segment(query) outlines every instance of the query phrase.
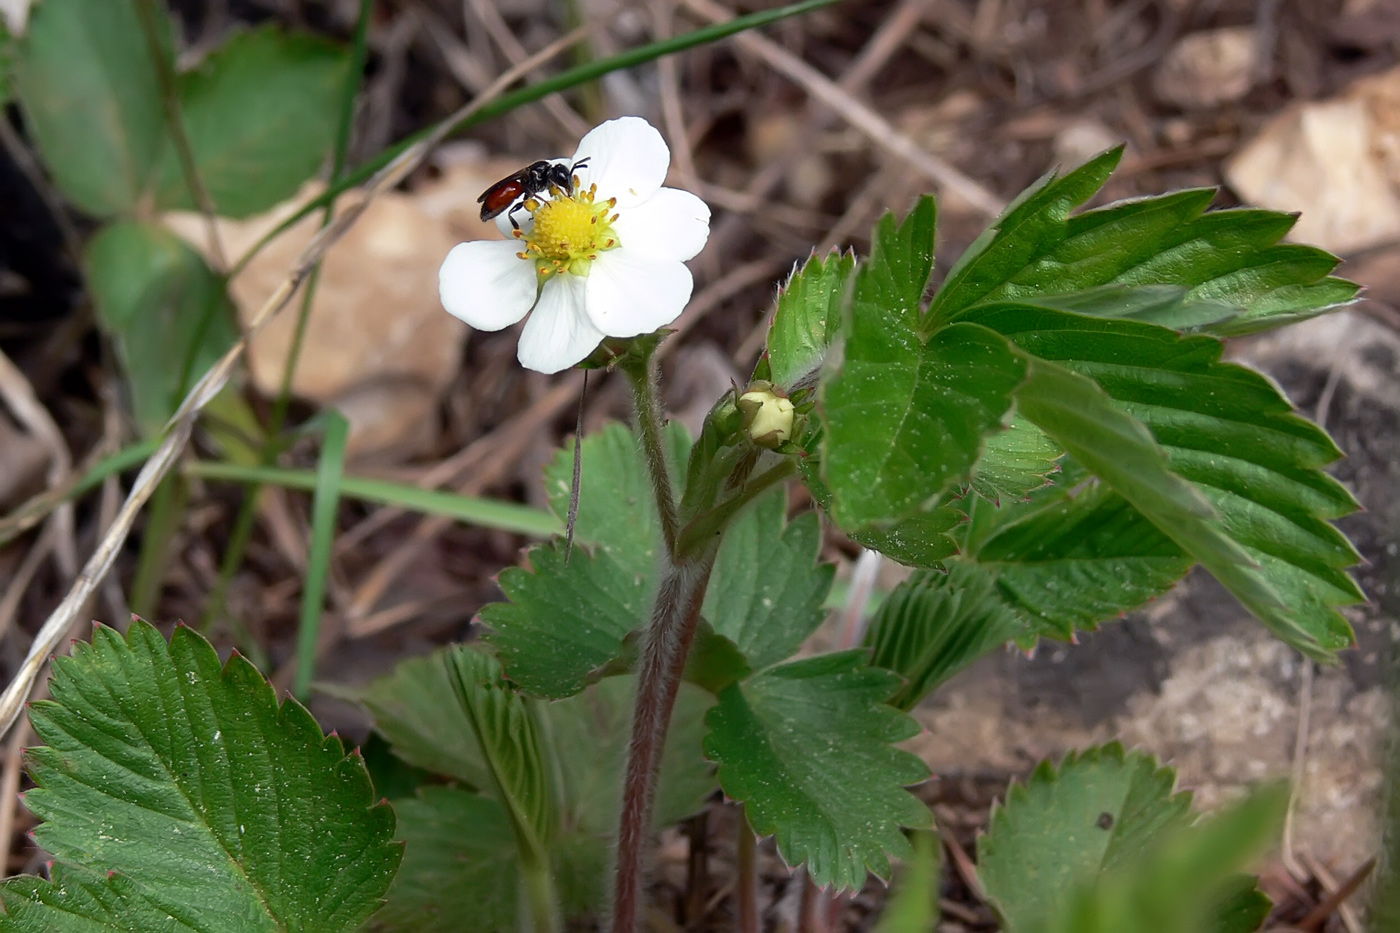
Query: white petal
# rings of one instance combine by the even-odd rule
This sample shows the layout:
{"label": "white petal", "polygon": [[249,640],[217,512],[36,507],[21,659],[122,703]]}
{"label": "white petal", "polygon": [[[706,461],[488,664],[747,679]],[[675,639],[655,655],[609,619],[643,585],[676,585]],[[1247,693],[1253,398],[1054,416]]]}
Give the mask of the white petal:
{"label": "white petal", "polygon": [[630,208],[618,210],[619,217],[613,226],[624,249],[659,259],[689,260],[699,253],[705,244],[709,234],[710,209],[699,197],[687,191],[670,188],[661,188],[647,200]]}
{"label": "white petal", "polygon": [[536,273],[533,263],[519,258],[517,254],[522,248],[518,241],[473,241],[459,244],[449,252],[440,270],[440,297],[446,310],[478,330],[497,331],[521,320],[534,304],[537,292]]}
{"label": "white petal", "polygon": [[678,317],[691,296],[693,281],[689,269],[679,260],[653,258],[630,250],[625,246],[603,253],[592,264],[587,280],[586,307],[593,324],[607,336],[628,337],[651,332],[672,322]]}
{"label": "white petal", "polygon": [[585,278],[567,273],[546,281],[537,304],[523,330],[518,347],[518,359],[523,367],[550,375],[566,369],[586,358],[605,337],[589,320],[584,308]]}
{"label": "white petal", "polygon": [[588,163],[575,171],[585,189],[591,184],[597,184],[599,200],[617,197],[619,207],[635,205],[653,195],[662,185],[669,167],[669,150],[659,131],[641,117],[623,117],[600,124],[584,136],[573,159],[574,165],[587,158]]}

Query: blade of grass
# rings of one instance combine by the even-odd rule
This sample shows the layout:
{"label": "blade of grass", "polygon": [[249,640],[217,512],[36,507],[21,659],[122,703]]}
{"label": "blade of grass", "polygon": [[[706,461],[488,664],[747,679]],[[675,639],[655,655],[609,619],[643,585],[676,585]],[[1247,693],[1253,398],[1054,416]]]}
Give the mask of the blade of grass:
{"label": "blade of grass", "polygon": [[[837,0],[803,0],[797,3],[740,17],[626,51],[607,58],[578,65],[550,78],[501,96],[453,125],[449,132],[454,133],[503,114],[553,93],[565,91],[613,72],[645,64],[663,56],[673,54],[830,5]],[[233,272],[234,276],[264,247],[313,211],[329,203],[340,193],[365,181],[401,153],[437,131],[437,127],[430,127],[407,137],[356,168],[318,197],[307,203],[253,245],[236,263]]]}
{"label": "blade of grass", "polygon": [[[341,496],[368,502],[453,518],[477,526],[508,531],[532,537],[543,538],[563,533],[563,526],[555,516],[541,509],[485,498],[466,496],[443,490],[426,489],[402,483],[365,477],[346,476],[341,480]],[[309,470],[269,467],[244,466],[214,461],[194,461],[181,467],[187,475],[212,480],[251,484],[267,484],[308,491],[316,489],[317,474]]]}
{"label": "blade of grass", "polygon": [[4,546],[43,520],[60,504],[75,499],[97,488],[109,477],[140,465],[152,455],[158,446],[158,440],[150,439],[125,448],[91,463],[81,472],[75,472],[66,482],[31,498],[0,520],[0,546]]}
{"label": "blade of grass", "polygon": [[350,423],[339,412],[328,411],[325,415],[325,433],[317,473],[312,508],[312,523],[299,626],[297,662],[292,691],[301,701],[307,699],[315,670],[321,618],[335,537],[337,512],[340,501]]}

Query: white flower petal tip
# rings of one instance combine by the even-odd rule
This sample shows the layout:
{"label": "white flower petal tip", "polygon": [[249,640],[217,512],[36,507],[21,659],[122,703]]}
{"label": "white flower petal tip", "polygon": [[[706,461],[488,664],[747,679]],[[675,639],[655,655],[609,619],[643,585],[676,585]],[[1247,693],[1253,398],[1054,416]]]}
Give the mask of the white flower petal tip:
{"label": "white flower petal tip", "polygon": [[690,271],[680,260],[655,258],[623,248],[604,254],[594,263],[587,281],[586,310],[594,325],[607,336],[622,338],[650,333],[671,323],[680,315],[691,296],[694,282]]}
{"label": "white flower petal tip", "polygon": [[596,183],[600,199],[617,198],[618,207],[627,207],[640,203],[654,194],[664,182],[670,163],[669,149],[660,132],[641,117],[629,116],[608,121],[596,127],[583,137],[573,159],[574,165],[587,160],[576,172],[585,188]]}
{"label": "white flower petal tip", "polygon": [[660,188],[647,200],[625,211],[620,211],[614,226],[625,249],[654,257],[684,261],[693,258],[702,250],[709,236],[711,212],[707,204],[691,192],[672,188]]}
{"label": "white flower petal tip", "polygon": [[478,330],[495,332],[522,320],[535,302],[537,288],[534,266],[518,257],[520,245],[513,241],[473,241],[459,244],[448,253],[439,273],[440,298],[446,310]]}
{"label": "white flower petal tip", "polygon": [[554,374],[577,364],[593,352],[605,335],[594,327],[585,311],[585,291],[587,279],[567,274],[545,283],[539,301],[522,332],[517,355],[519,361],[525,368],[546,374]]}

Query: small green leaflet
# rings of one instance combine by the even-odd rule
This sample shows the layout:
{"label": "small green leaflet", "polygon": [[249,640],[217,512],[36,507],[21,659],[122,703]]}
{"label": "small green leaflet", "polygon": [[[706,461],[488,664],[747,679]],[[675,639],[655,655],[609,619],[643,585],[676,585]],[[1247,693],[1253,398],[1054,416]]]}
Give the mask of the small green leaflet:
{"label": "small green leaflet", "polygon": [[1050,482],[1048,476],[1058,469],[1057,460],[1064,452],[1031,423],[1020,417],[1013,417],[1008,425],[986,437],[983,450],[973,469],[970,485],[974,492],[998,506],[1002,499],[1021,499]]}
{"label": "small green leaflet", "polygon": [[[111,628],[97,627],[91,644],[76,644],[72,657],[55,659],[51,700],[33,703],[30,718],[44,745],[29,751],[30,773],[38,786],[26,795],[26,804],[43,822],[35,831],[36,841],[52,854],[75,885],[26,879],[9,879],[0,888],[8,913],[0,918],[0,930],[92,930],[66,915],[102,919],[104,911],[130,911],[129,929],[244,933],[257,930],[352,931],[378,908],[399,864],[402,850],[392,842],[394,815],[387,806],[377,805],[361,758],[347,753],[338,737],[326,737],[305,709],[290,698],[279,705],[273,688],[247,661],[236,655],[223,667],[212,647],[191,629],[179,627],[168,645],[153,627],[137,620],[125,639]],[[164,912],[161,924],[145,924],[152,911]],[[89,882],[90,872],[111,873],[111,878]]]}
{"label": "small green leaflet", "polygon": [[997,576],[964,561],[950,562],[948,572],[920,571],[896,587],[881,604],[871,620],[864,642],[872,651],[871,663],[899,674],[906,682],[888,702],[900,710],[911,710],[940,684],[978,658],[1026,632],[1026,625],[996,594]]}
{"label": "small green leaflet", "polygon": [[813,254],[799,270],[795,267],[787,282],[780,289],[767,341],[767,355],[770,381],[788,391],[820,366],[832,341],[840,330],[842,302],[856,261],[853,252],[833,252],[820,258]]}
{"label": "small green leaflet", "polygon": [[1048,296],[1076,294],[1103,286],[1165,285],[1186,288],[1185,306],[1199,309],[1198,301],[1232,306],[1237,310],[1214,322],[1195,320],[1196,325],[1221,335],[1247,333],[1314,316],[1356,299],[1357,285],[1328,275],[1338,259],[1312,247],[1277,242],[1295,223],[1294,215],[1251,209],[1204,212],[1216,194],[1213,189],[1195,189],[1125,201],[1070,216],[1070,212],[1096,194],[1120,159],[1122,147],[1108,151],[1062,177],[1052,172],[1022,194],[958,260],[929,309],[932,320],[939,324],[978,304],[1011,300],[1044,301]]}
{"label": "small green leaflet", "polygon": [[907,857],[910,847],[900,827],[925,828],[931,823],[927,808],[903,788],[928,778],[928,769],[918,758],[892,745],[919,732],[916,721],[884,703],[899,686],[896,675],[867,665],[864,651],[847,651],[787,663],[725,688],[707,717],[706,755],[719,763],[719,781],[727,796],[744,803],[752,828],[761,835],[774,835],[782,857],[790,866],[804,862],[817,885],[857,890],[868,872],[889,878],[888,852]]}

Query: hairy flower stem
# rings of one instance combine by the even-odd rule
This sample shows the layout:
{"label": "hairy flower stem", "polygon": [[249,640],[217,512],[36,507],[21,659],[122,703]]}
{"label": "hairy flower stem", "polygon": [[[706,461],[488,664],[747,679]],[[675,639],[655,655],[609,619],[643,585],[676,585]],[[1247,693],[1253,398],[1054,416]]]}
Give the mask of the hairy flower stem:
{"label": "hairy flower stem", "polygon": [[668,561],[645,636],[638,669],[634,717],[625,778],[619,828],[612,930],[616,933],[636,933],[644,854],[648,843],[657,772],[686,659],[696,631],[716,549],[710,548],[696,560],[677,565]]}
{"label": "hairy flower stem", "polygon": [[662,426],[654,348],[650,346],[641,359],[633,358],[624,360],[620,367],[624,371],[632,385],[637,422],[648,474],[652,483],[668,559],[674,562],[676,555],[676,543],[679,521],[662,438]]}

